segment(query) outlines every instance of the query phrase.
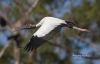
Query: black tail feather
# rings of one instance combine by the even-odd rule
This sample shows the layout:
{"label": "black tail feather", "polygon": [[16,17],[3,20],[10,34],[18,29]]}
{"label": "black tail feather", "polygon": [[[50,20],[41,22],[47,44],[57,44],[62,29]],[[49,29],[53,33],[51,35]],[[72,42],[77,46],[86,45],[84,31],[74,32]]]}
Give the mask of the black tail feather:
{"label": "black tail feather", "polygon": [[41,38],[36,37],[38,36],[32,36],[32,37],[29,43],[25,46],[24,50],[26,51],[30,51],[35,50],[44,43],[47,41]]}

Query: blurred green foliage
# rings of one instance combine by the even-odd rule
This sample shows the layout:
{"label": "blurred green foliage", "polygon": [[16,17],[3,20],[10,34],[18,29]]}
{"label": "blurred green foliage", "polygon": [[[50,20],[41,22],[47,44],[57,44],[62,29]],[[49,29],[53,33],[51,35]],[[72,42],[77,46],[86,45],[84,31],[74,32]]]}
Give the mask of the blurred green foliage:
{"label": "blurred green foliage", "polygon": [[[60,41],[62,46],[66,46],[66,47],[74,49],[79,51],[80,53],[79,49],[80,50],[83,48],[80,45],[76,44],[75,45],[75,40],[77,40],[77,38],[75,36],[78,34],[83,37],[86,38],[88,38],[93,42],[97,44],[100,44],[100,17],[99,19],[100,15],[100,0],[92,0],[94,1],[88,0],[80,0],[82,1],[82,5],[80,6],[76,6],[76,7],[73,5],[71,9],[69,8],[72,12],[75,19],[72,21],[78,26],[84,28],[90,29],[96,32],[97,34],[97,35],[85,33],[79,33],[78,31],[70,29],[64,29],[65,31],[59,36],[57,37],[61,37],[61,41]],[[51,45],[47,43],[43,44],[42,46],[37,49],[37,54],[35,58],[34,56],[33,63],[34,64],[37,62],[41,62],[41,64],[74,64],[72,58],[71,59],[72,52],[68,51],[65,50],[66,49],[58,48],[56,46]],[[57,5],[53,2],[55,2],[59,3],[61,1],[59,0],[39,0],[39,2],[35,9],[31,12],[30,19],[34,22],[38,23],[40,19],[47,15],[53,16],[53,13],[49,13],[53,10],[48,10],[47,11],[46,6],[52,7],[52,5]],[[8,13],[9,17],[12,21],[13,18],[14,22],[15,22],[22,17],[23,13],[24,14],[21,8],[16,3],[12,2],[13,4],[14,5],[8,8],[10,8],[10,12]],[[3,56],[1,60],[0,58],[0,64],[13,64],[14,59],[13,58],[13,46],[10,46],[6,51]],[[28,41],[31,36],[35,31],[29,32],[26,31],[27,35],[26,34],[22,34],[22,39],[23,41],[21,46],[24,46]],[[29,53],[23,52],[21,52],[21,64],[29,64],[28,57]],[[23,8],[25,8],[25,12],[31,5],[32,4],[27,1],[29,0],[20,0],[20,1],[22,4]],[[59,54],[61,55],[59,51],[58,52],[54,52],[56,51],[56,48],[59,49],[64,50],[65,52],[66,55],[65,56],[62,60],[59,55]],[[71,20],[71,16],[69,12],[66,12],[63,16],[62,18],[66,20]],[[1,5],[2,1],[0,0],[0,9],[3,10],[3,6]],[[87,64],[91,63],[89,64],[94,64],[93,62],[89,61],[87,62],[86,63],[86,64],[89,63]],[[92,28],[92,27],[95,23],[96,25],[97,26]],[[3,45],[1,46],[0,44],[0,51],[3,46]],[[39,55],[39,60],[37,56]],[[74,4],[74,2],[72,3]]]}

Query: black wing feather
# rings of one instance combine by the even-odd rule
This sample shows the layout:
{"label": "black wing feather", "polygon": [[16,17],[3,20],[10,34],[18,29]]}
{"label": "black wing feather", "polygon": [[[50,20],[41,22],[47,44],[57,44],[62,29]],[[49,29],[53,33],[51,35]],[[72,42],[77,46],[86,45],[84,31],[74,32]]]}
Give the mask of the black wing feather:
{"label": "black wing feather", "polygon": [[47,41],[41,38],[36,37],[38,36],[32,36],[32,38],[31,38],[29,43],[25,46],[24,50],[27,51],[31,51],[35,49],[35,50],[44,43]]}

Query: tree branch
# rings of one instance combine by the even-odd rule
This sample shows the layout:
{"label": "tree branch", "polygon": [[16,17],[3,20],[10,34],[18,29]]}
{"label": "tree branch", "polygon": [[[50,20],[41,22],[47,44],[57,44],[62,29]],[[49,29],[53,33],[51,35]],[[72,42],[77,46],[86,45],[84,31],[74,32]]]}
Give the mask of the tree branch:
{"label": "tree branch", "polygon": [[[16,22],[20,23],[21,21],[21,24],[24,24],[25,20],[29,17],[29,15],[36,6],[39,0],[34,0],[34,2],[30,8],[29,7],[28,11],[26,11],[24,16],[22,16],[24,17],[20,19]],[[18,26],[20,28],[23,26],[20,26],[22,25]]]}
{"label": "tree branch", "polygon": [[5,20],[9,25],[10,27],[14,27],[14,25],[13,24],[7,16],[3,14],[1,10],[0,11],[0,16],[5,19]]}
{"label": "tree branch", "polygon": [[6,30],[10,27],[7,26],[5,27],[0,28],[0,31]]}
{"label": "tree branch", "polygon": [[32,5],[28,10],[29,11],[25,11],[27,12],[24,14],[29,15],[36,6],[39,0],[34,0],[33,4]]}
{"label": "tree branch", "polygon": [[34,59],[35,57],[36,59],[36,50],[34,50],[30,52],[29,55],[29,64],[33,64],[32,63]]}
{"label": "tree branch", "polygon": [[[67,47],[65,47],[59,44],[53,43],[48,43],[51,45],[57,46],[66,50],[67,51],[72,52],[78,55],[85,55],[83,54],[82,54],[77,51]],[[96,55],[94,56],[90,56],[88,57],[84,56],[83,58],[96,59],[100,59],[100,55]]]}
{"label": "tree branch", "polygon": [[5,51],[9,46],[11,44],[12,40],[9,40],[3,48],[0,53],[0,59],[2,57]]}
{"label": "tree branch", "polygon": [[83,38],[82,37],[77,35],[76,38],[90,45],[95,48],[99,51],[100,51],[100,48],[92,42],[87,41]]}
{"label": "tree branch", "polygon": [[13,53],[14,51],[14,57],[15,61],[14,64],[20,64],[20,50],[18,46],[18,41],[17,43],[14,39],[14,48]]}
{"label": "tree branch", "polygon": [[18,0],[14,0],[14,1],[24,12],[24,9],[22,3]]}
{"label": "tree branch", "polygon": [[[36,6],[39,0],[34,0],[34,2],[30,8],[29,7],[28,11],[26,11],[24,16],[22,17],[24,18],[19,19],[14,25],[7,16],[3,14],[1,10],[0,11],[0,16],[5,19],[5,21],[9,24],[10,28],[13,28],[11,30],[13,31],[14,28],[17,27],[21,28],[25,22],[25,21],[29,16],[29,15]],[[19,43],[14,41],[14,56],[15,64],[19,64],[20,60],[20,52],[18,47],[17,44]],[[1,58],[7,48],[10,44],[11,42],[8,41],[8,42],[4,47],[0,53],[0,58]],[[20,32],[15,33],[18,34]],[[13,33],[13,35],[14,35],[14,34]]]}

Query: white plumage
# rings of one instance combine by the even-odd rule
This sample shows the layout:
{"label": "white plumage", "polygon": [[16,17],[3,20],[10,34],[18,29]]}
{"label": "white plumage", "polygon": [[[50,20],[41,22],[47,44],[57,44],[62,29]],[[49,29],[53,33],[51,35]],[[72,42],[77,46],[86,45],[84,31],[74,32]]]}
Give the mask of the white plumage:
{"label": "white plumage", "polygon": [[41,26],[33,35],[39,37],[43,37],[53,30],[57,27],[62,24],[66,24],[67,23],[63,20],[56,18],[50,17],[46,17],[42,19],[36,26],[38,25],[38,26],[42,25]]}
{"label": "white plumage", "polygon": [[68,22],[68,21],[56,18],[52,17],[46,17],[42,19],[38,24],[34,25],[30,24],[29,26],[25,25],[25,26],[21,28],[23,29],[28,29],[33,28],[40,27],[33,35],[31,39],[30,40],[30,41],[26,46],[24,49],[28,51],[36,50],[36,49],[48,40],[49,40],[55,36],[60,30],[62,27],[67,27],[76,29],[81,31],[90,32],[88,30],[79,28],[74,26],[75,25],[71,22]]}

